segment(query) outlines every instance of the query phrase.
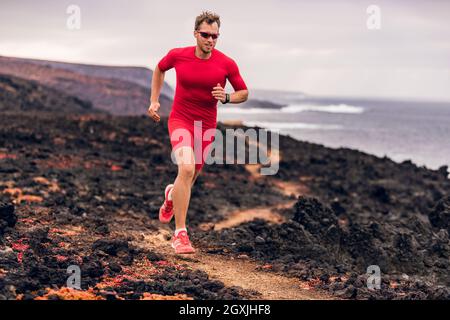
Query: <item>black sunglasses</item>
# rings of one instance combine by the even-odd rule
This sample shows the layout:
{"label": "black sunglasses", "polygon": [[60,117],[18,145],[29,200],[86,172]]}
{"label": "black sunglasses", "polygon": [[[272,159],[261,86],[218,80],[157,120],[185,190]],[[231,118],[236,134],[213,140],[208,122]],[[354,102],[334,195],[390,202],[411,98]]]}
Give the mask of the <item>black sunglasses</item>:
{"label": "black sunglasses", "polygon": [[210,37],[212,37],[213,40],[216,40],[219,36],[219,34],[211,34],[207,32],[204,32],[198,31],[203,38],[208,39]]}

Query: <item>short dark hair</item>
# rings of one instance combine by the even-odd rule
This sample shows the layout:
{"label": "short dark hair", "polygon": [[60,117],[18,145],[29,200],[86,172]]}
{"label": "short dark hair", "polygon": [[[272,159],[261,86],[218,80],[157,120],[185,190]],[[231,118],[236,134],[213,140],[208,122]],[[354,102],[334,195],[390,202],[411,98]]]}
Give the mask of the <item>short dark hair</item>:
{"label": "short dark hair", "polygon": [[214,23],[215,22],[217,23],[219,28],[220,28],[220,16],[215,13],[207,11],[203,11],[200,15],[196,17],[195,24],[195,30],[198,30],[200,25],[204,22],[205,22],[210,25]]}

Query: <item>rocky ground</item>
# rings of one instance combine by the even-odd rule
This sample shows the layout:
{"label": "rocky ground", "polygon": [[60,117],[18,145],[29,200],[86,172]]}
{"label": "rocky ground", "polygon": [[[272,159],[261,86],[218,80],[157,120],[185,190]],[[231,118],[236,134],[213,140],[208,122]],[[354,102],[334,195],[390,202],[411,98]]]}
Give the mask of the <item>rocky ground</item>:
{"label": "rocky ground", "polygon": [[[346,149],[335,150],[285,137],[280,138],[280,170],[276,176],[260,176],[256,166],[230,164],[206,166],[194,186],[188,214],[190,232],[198,253],[188,257],[177,257],[171,251],[168,240],[173,226],[161,226],[157,219],[158,210],[163,200],[163,189],[176,177],[176,167],[171,161],[166,117],[158,125],[145,117],[117,117],[100,114],[95,115],[33,114],[11,112],[0,114],[0,299],[258,299],[262,298],[315,299],[347,298],[352,299],[450,299],[448,268],[450,249],[450,181],[445,167],[435,171],[417,167],[410,162],[398,163]],[[67,267],[74,264],[81,268],[82,291],[66,289]],[[381,290],[368,289],[366,269],[371,264],[381,268]]]}

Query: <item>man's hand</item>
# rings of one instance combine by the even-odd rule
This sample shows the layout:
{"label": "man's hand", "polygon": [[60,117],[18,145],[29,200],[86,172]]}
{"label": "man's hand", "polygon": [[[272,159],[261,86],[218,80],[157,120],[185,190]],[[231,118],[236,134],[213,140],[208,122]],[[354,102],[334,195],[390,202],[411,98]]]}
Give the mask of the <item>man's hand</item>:
{"label": "man's hand", "polygon": [[157,113],[160,107],[160,103],[158,102],[151,102],[151,103],[148,109],[148,112],[147,112],[150,118],[151,117],[155,122],[159,122],[160,121],[160,117]]}
{"label": "man's hand", "polygon": [[221,87],[220,83],[218,83],[216,87],[213,88],[212,94],[216,99],[221,101],[222,103],[225,102],[226,97],[224,88]]}

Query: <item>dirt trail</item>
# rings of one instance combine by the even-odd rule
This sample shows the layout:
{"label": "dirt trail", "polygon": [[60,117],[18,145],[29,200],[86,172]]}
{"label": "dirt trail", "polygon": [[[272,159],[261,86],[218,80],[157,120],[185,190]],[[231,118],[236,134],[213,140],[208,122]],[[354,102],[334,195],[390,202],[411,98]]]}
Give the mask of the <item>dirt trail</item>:
{"label": "dirt trail", "polygon": [[[203,270],[213,279],[221,281],[227,286],[238,286],[244,289],[254,291],[255,295],[251,299],[261,299],[282,300],[286,299],[299,300],[336,299],[324,292],[320,292],[310,287],[308,283],[295,278],[282,276],[265,270],[270,269],[270,265],[259,265],[244,255],[240,258],[209,254],[198,247],[196,253],[191,255],[176,255],[170,245],[170,237],[173,231],[170,227],[162,225],[158,231],[149,232],[142,230],[136,230],[136,225],[126,228],[123,222],[117,231],[122,232],[126,229],[126,236],[132,234],[134,239],[133,244],[138,247],[155,251],[162,254],[172,263],[188,265],[190,268]],[[241,223],[258,218],[265,219],[274,223],[282,223],[286,219],[275,210],[292,206],[296,200],[289,200],[270,207],[260,207],[237,211],[231,214],[229,218],[213,225],[215,230],[233,227]],[[302,183],[286,183],[278,181],[275,185],[286,195],[299,195],[308,189]],[[144,225],[147,223],[142,221]]]}
{"label": "dirt trail", "polygon": [[[280,224],[286,221],[287,218],[278,213],[278,210],[292,207],[295,203],[298,196],[308,194],[310,189],[300,180],[297,182],[287,181],[283,181],[273,176],[264,176],[260,174],[260,170],[261,166],[257,164],[252,165],[246,165],[246,169],[250,172],[253,179],[268,179],[272,182],[273,186],[279,190],[282,195],[293,197],[294,199],[285,201],[272,206],[257,207],[243,210],[238,210],[230,213],[227,219],[222,220],[214,225],[207,223],[200,225],[200,228],[206,230],[210,229],[219,230],[236,226],[243,223],[258,219],[262,219],[272,223]],[[277,155],[277,159],[279,159],[279,155]]]}
{"label": "dirt trail", "polygon": [[154,225],[154,221],[147,217],[141,217],[133,219],[127,216],[115,221],[114,225],[110,225],[111,236],[123,237],[127,236],[133,239],[132,244],[139,248],[150,250],[163,255],[170,263],[185,265],[193,269],[198,269],[207,273],[211,279],[222,281],[227,286],[237,286],[256,293],[249,299],[292,300],[336,299],[334,297],[311,287],[309,283],[295,278],[282,276],[270,271],[270,265],[262,265],[250,260],[247,256],[236,257],[213,254],[209,254],[201,248],[196,247],[197,253],[189,255],[176,255],[171,246],[170,238],[173,232],[171,226],[163,225],[156,231],[147,229],[145,225]]}
{"label": "dirt trail", "polygon": [[170,241],[166,239],[171,235],[172,231],[165,228],[160,230],[157,234],[143,234],[138,238],[143,239],[134,244],[141,247],[157,251],[165,255],[170,262],[185,264],[193,268],[202,270],[208,274],[210,278],[218,280],[222,282],[227,286],[238,286],[244,289],[254,291],[260,293],[251,298],[254,299],[261,299],[282,300],[286,299],[297,300],[335,299],[327,294],[310,289],[308,283],[299,280],[294,278],[290,278],[261,270],[264,268],[247,259],[237,259],[216,255],[212,255],[197,249],[197,253],[190,255],[176,255],[170,245]]}
{"label": "dirt trail", "polygon": [[243,223],[251,221],[255,219],[262,219],[272,223],[281,223],[287,220],[283,216],[277,213],[276,210],[290,207],[295,204],[295,200],[269,207],[260,207],[243,210],[238,210],[230,214],[228,218],[219,222],[214,225],[214,230],[220,230],[233,227]]}

